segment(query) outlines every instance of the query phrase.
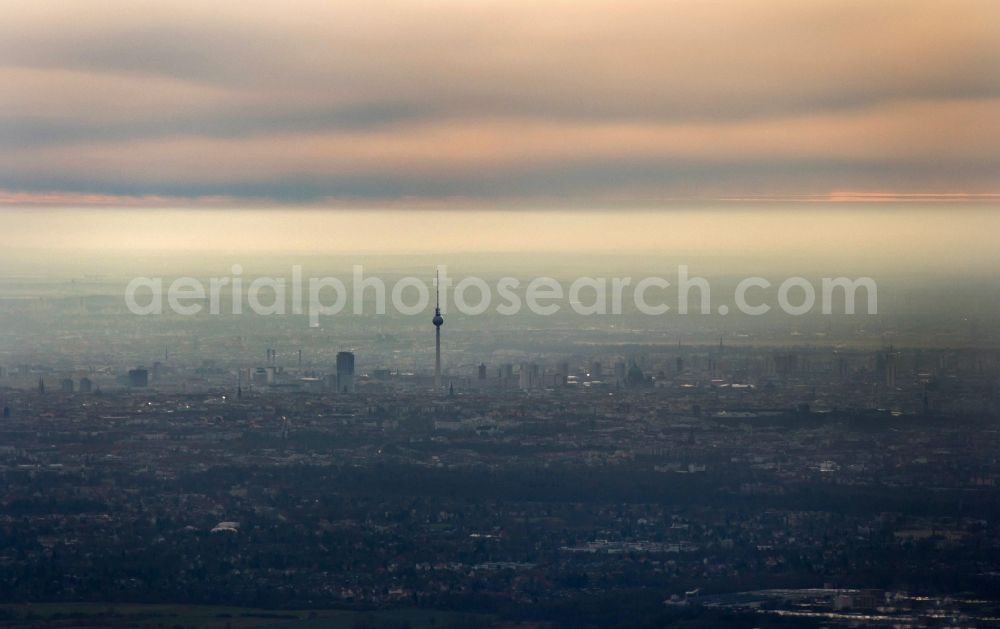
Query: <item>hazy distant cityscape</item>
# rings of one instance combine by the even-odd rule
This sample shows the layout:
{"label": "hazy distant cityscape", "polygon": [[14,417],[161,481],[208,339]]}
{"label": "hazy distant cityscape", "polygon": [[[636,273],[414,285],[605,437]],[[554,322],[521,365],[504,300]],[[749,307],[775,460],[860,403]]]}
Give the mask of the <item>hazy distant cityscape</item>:
{"label": "hazy distant cityscape", "polygon": [[[571,311],[551,316],[446,313],[441,323],[441,384],[436,388],[433,307],[417,316],[338,314],[311,328],[303,315],[130,315],[111,280],[7,279],[0,311],[3,506],[0,576],[4,601],[116,601],[121,622],[138,622],[142,602],[286,610],[284,620],[322,623],[332,609],[346,625],[614,624],[643,627],[675,622],[909,626],[995,624],[1000,616],[997,588],[1000,376],[995,297],[976,284],[939,286],[883,282],[879,316],[650,316],[635,312],[587,319]],[[108,610],[70,606],[63,612],[81,622],[108,620]],[[213,622],[254,622],[256,612],[219,610]],[[961,315],[948,316],[943,293],[964,301]]]}
{"label": "hazy distant cityscape", "polygon": [[1000,627],[1000,3],[995,0],[540,0],[98,0],[4,2],[0,29],[0,627],[188,629],[687,629]]}

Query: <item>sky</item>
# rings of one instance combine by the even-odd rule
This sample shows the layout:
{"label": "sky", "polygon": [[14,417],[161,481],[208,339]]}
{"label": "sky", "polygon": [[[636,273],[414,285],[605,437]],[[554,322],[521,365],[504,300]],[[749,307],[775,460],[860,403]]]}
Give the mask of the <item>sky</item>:
{"label": "sky", "polygon": [[444,210],[400,208],[322,209],[301,207],[223,208],[8,208],[0,211],[5,254],[0,259],[0,277],[133,277],[137,275],[228,275],[232,264],[239,264],[249,272],[287,274],[295,264],[312,273],[341,273],[358,263],[368,269],[429,273],[440,263],[458,272],[569,276],[675,272],[678,265],[688,265],[693,273],[709,276],[838,277],[909,278],[922,283],[951,278],[988,277],[996,285],[996,269],[1000,267],[1000,211],[988,206],[970,205],[959,208],[937,205],[856,204],[812,207],[803,212],[789,206],[744,203],[737,206],[636,210],[625,208],[606,210],[547,209],[543,211],[455,209]]}
{"label": "sky", "polygon": [[653,208],[678,204],[762,202],[795,204],[995,204],[1000,198],[1000,3],[993,0],[794,0],[728,1],[612,0],[393,0],[284,2],[96,0],[5,0],[0,8],[0,207],[197,208],[201,207],[556,208]]}

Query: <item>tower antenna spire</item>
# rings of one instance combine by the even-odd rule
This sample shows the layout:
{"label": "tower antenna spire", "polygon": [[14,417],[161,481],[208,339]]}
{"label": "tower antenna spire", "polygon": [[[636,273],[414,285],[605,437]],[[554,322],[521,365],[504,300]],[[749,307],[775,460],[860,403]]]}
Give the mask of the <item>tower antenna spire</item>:
{"label": "tower antenna spire", "polygon": [[436,302],[435,313],[432,322],[435,327],[435,358],[434,385],[435,393],[440,395],[441,389],[441,326],[444,322],[440,310],[439,287],[439,269],[437,269],[435,279],[435,290]]}

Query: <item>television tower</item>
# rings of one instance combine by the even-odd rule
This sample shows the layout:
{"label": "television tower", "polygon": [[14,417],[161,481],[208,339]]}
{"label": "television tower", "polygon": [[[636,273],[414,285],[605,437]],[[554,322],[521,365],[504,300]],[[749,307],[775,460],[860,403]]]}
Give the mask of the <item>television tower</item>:
{"label": "television tower", "polygon": [[441,379],[441,327],[444,321],[440,311],[439,290],[439,272],[436,272],[435,285],[435,293],[436,301],[435,314],[432,320],[436,331],[436,349],[435,360],[434,383],[435,392],[440,393],[442,384]]}

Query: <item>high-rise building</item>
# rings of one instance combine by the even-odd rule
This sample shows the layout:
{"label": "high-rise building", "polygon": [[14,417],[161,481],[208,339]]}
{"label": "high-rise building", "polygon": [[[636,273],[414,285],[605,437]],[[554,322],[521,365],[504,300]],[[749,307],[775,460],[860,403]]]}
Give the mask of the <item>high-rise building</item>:
{"label": "high-rise building", "polygon": [[73,393],[75,388],[74,381],[70,378],[66,378],[61,381],[61,389],[63,393]]}
{"label": "high-rise building", "polygon": [[555,386],[562,386],[567,383],[569,376],[569,365],[567,361],[558,362],[555,378]]}
{"label": "high-rise building", "polygon": [[79,387],[78,389],[80,393],[88,394],[92,392],[93,388],[92,382],[88,377],[83,377],[79,382]]}
{"label": "high-rise building", "polygon": [[337,354],[336,358],[337,380],[337,389],[338,393],[350,394],[355,392],[355,357],[352,352],[342,351]]}
{"label": "high-rise building", "polygon": [[506,387],[512,387],[514,380],[514,369],[512,364],[508,363],[502,365],[499,371],[499,377],[501,382],[501,386]]}
{"label": "high-rise building", "polygon": [[541,374],[539,365],[536,363],[522,363],[520,367],[518,386],[523,390],[538,388],[541,384]]}
{"label": "high-rise building", "polygon": [[631,388],[640,388],[649,386],[650,382],[646,377],[635,359],[632,359],[628,368],[625,380],[626,385]]}
{"label": "high-rise building", "polygon": [[148,386],[149,374],[145,368],[140,367],[135,369],[129,370],[128,375],[128,386],[131,388],[143,388]]}
{"label": "high-rise building", "polygon": [[487,368],[485,364],[481,363],[478,367],[478,380],[482,381],[486,379],[487,375]]}
{"label": "high-rise building", "polygon": [[614,371],[616,383],[619,386],[624,386],[626,378],[627,372],[626,362],[620,360],[615,362],[614,367]]}
{"label": "high-rise building", "polygon": [[255,367],[252,372],[249,379],[252,385],[259,387],[263,387],[268,385],[271,378],[270,374],[274,372],[270,371],[270,367]]}
{"label": "high-rise building", "polygon": [[590,380],[601,380],[603,376],[602,365],[599,361],[592,361],[590,368]]}
{"label": "high-rise building", "polygon": [[897,354],[894,352],[890,352],[886,355],[885,372],[885,385],[888,391],[889,390],[895,389],[897,378]]}

